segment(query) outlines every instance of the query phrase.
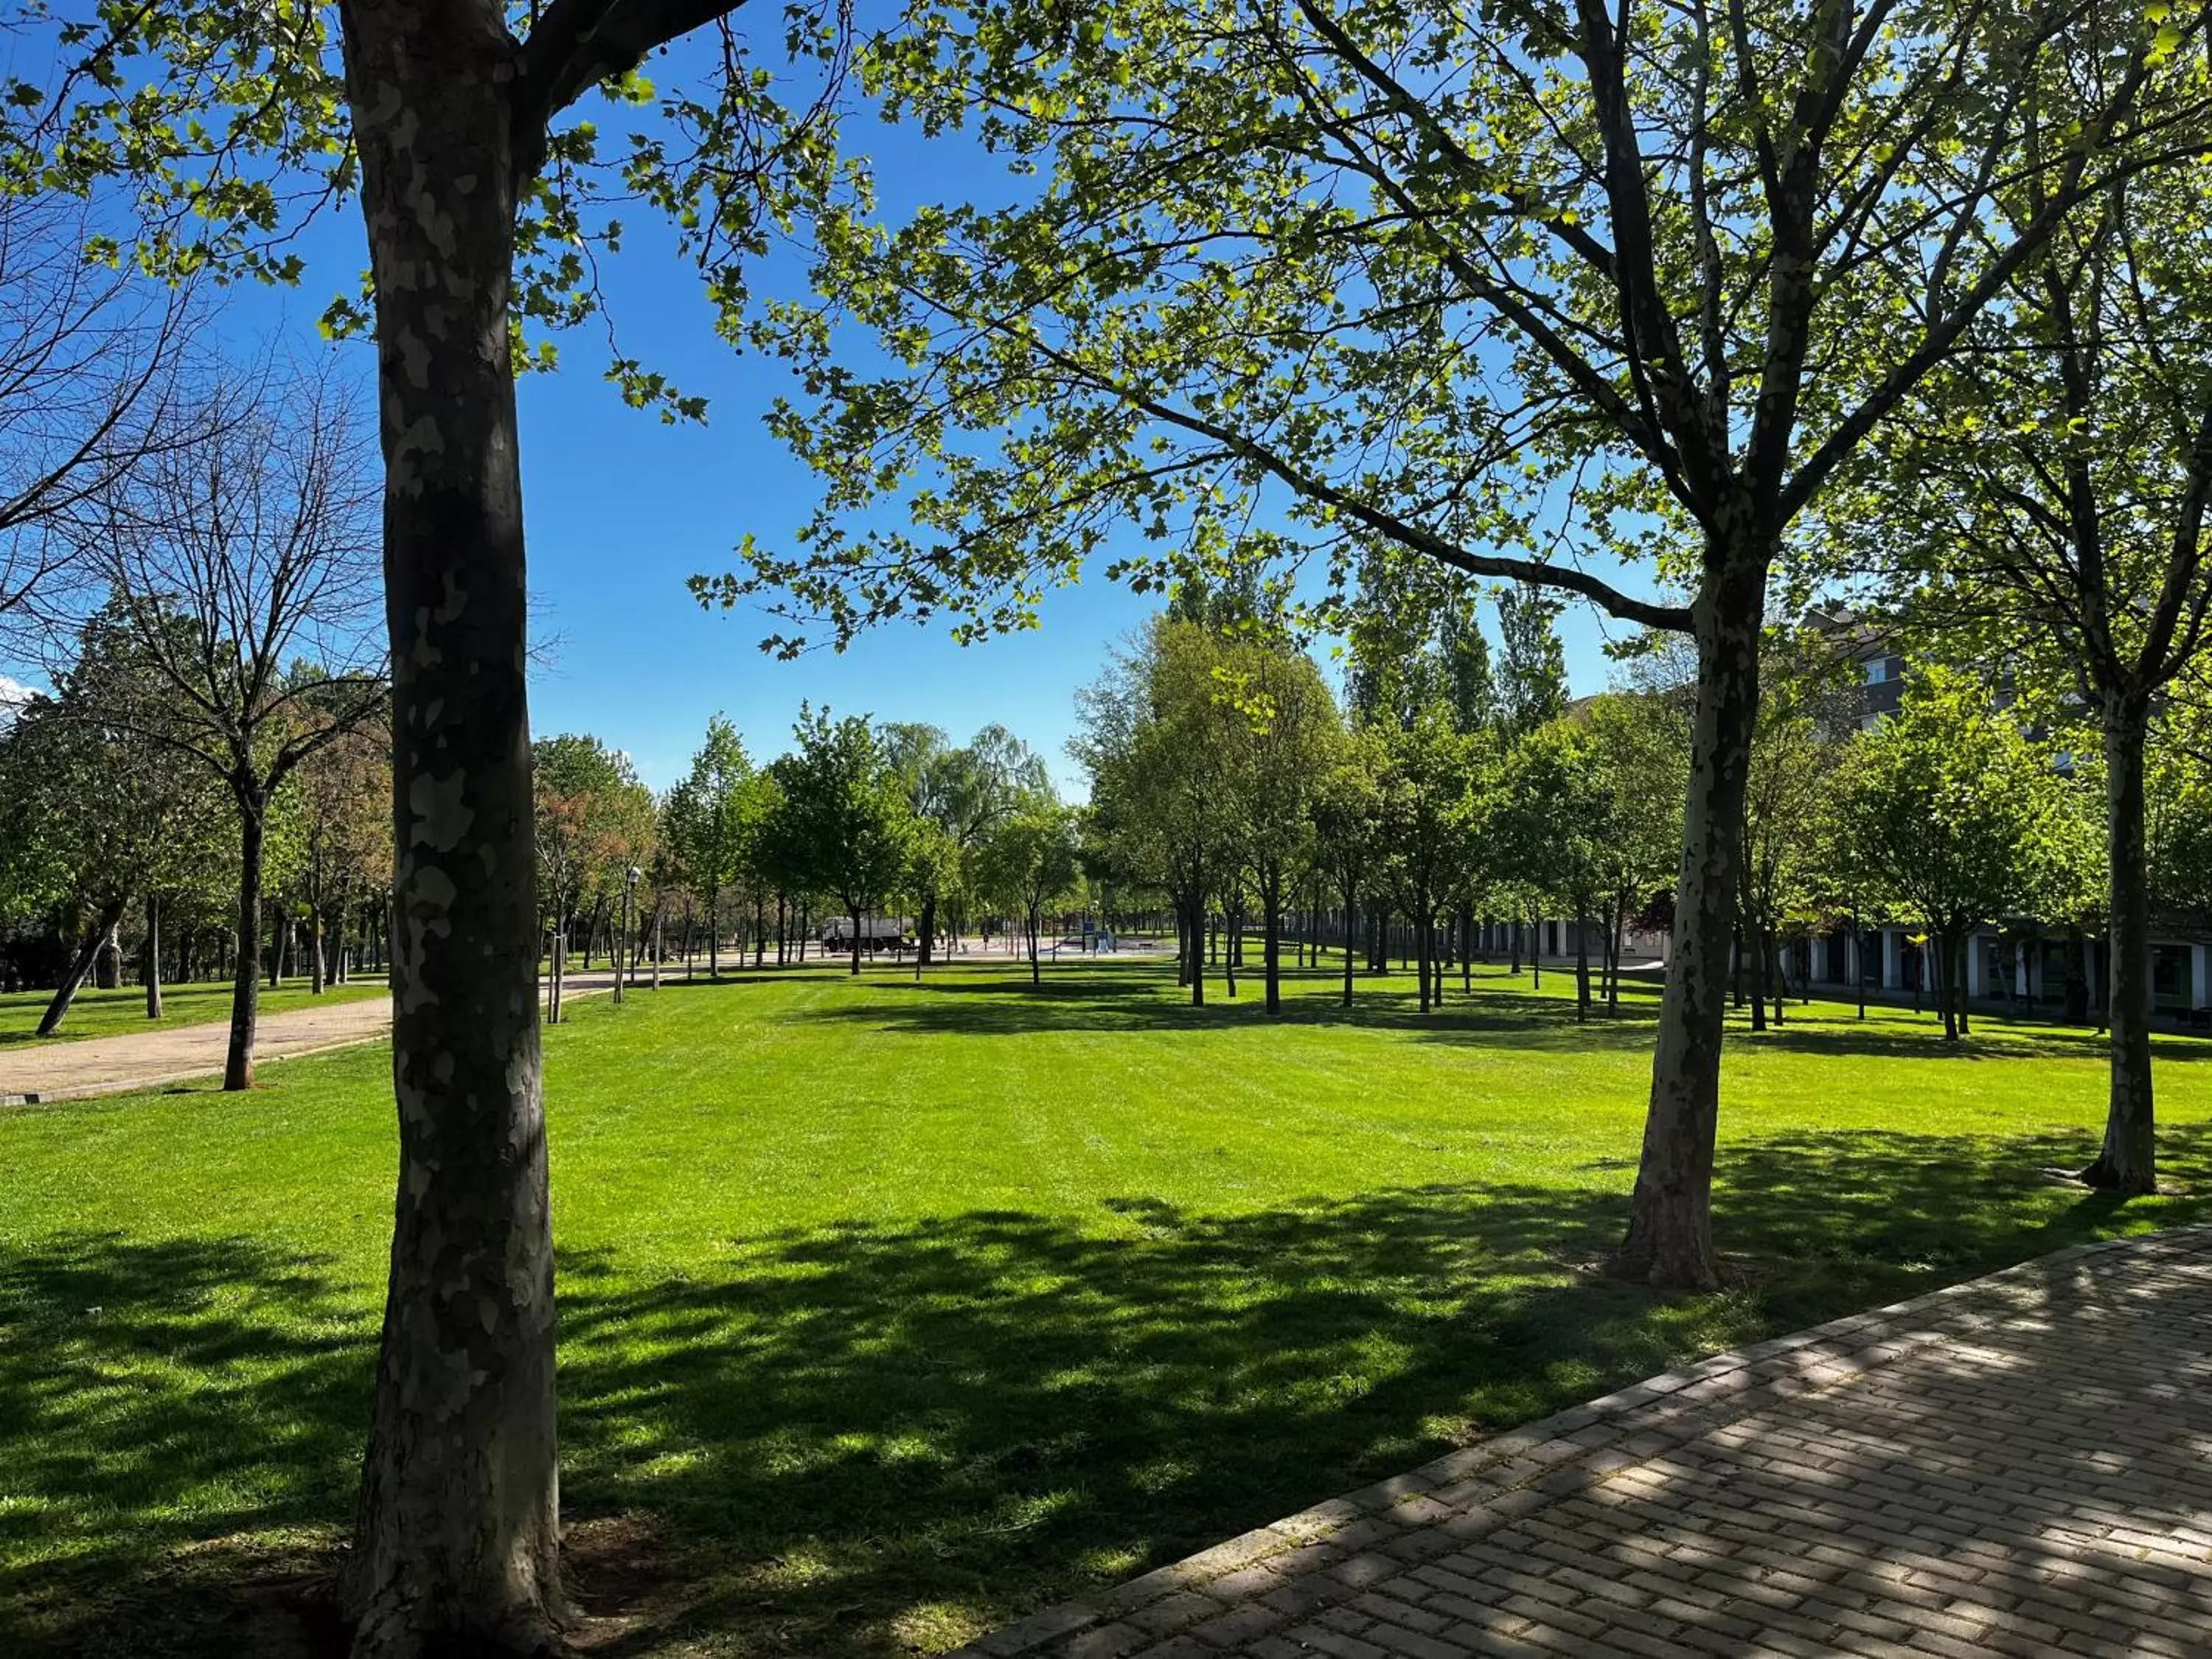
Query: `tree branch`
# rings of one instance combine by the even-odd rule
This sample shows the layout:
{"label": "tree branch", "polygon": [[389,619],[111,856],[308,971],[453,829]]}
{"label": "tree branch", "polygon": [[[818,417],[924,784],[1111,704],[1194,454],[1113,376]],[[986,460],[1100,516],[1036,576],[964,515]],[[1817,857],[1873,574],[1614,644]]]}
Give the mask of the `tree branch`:
{"label": "tree branch", "polygon": [[546,159],[548,123],[592,86],[634,70],[653,51],[738,9],[744,0],[553,0],[520,47],[518,76],[511,97],[514,182],[519,188],[535,178]]}

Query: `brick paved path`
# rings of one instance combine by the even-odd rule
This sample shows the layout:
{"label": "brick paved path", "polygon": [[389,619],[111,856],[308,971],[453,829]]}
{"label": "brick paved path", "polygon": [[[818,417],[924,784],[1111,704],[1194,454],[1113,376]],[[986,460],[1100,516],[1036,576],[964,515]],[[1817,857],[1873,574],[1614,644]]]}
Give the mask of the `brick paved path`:
{"label": "brick paved path", "polygon": [[1470,1655],[1832,1654],[2212,1656],[2212,1227],[2071,1250],[1911,1302],[1730,1353],[1644,1382],[1236,1539],[1084,1604],[1054,1609],[983,1638],[970,1655],[1063,1658],[1462,1659]]}

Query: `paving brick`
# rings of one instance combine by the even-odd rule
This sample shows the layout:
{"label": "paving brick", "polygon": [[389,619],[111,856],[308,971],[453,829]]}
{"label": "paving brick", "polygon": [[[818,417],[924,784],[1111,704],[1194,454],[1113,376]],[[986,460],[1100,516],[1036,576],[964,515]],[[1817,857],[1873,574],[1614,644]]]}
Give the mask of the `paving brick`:
{"label": "paving brick", "polygon": [[1239,1648],[1279,1629],[1290,1616],[1260,1601],[1251,1601],[1190,1628],[1189,1636],[1220,1649]]}
{"label": "paving brick", "polygon": [[1389,1659],[1388,1650],[1355,1637],[1316,1625],[1307,1625],[1296,1627],[1288,1632],[1290,1638],[1308,1650],[1333,1656],[1333,1659]]}
{"label": "paving brick", "polygon": [[1379,1623],[1365,1632],[1367,1637],[1394,1655],[1403,1656],[1403,1659],[1467,1659],[1471,1649],[1463,1644],[1386,1623]]}
{"label": "paving brick", "polygon": [[2212,1227],[2077,1250],[1670,1372],[1247,1534],[1082,1605],[1051,1609],[965,1650],[970,1659],[1469,1659],[1469,1656],[1915,1656],[1953,1659],[1978,1653],[2190,1659],[2212,1651],[2212,1468],[2198,1452],[2212,1437]]}

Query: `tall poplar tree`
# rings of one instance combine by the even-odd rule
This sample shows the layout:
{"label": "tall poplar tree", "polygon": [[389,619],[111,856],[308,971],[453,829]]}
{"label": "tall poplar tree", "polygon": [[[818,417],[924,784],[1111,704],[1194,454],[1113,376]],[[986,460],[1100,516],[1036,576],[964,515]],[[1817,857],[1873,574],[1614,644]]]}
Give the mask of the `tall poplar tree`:
{"label": "tall poplar tree", "polygon": [[1498,608],[1503,646],[1498,667],[1500,717],[1510,735],[1526,736],[1562,714],[1568,700],[1564,650],[1553,624],[1561,607],[1558,600],[1539,586],[1523,583],[1505,589],[1498,595]]}

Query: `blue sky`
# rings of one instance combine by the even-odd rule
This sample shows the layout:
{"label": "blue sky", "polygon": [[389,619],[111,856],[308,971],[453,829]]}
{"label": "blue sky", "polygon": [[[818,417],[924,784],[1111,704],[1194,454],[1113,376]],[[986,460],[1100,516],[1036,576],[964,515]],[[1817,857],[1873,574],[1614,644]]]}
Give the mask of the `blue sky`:
{"label": "blue sky", "polygon": [[[647,782],[664,787],[681,775],[710,714],[727,713],[757,757],[781,750],[801,700],[882,717],[932,721],[960,740],[987,722],[1001,721],[1042,753],[1072,793],[1080,777],[1065,755],[1078,688],[1097,678],[1109,649],[1155,605],[1097,576],[1048,598],[1037,630],[961,648],[941,625],[881,629],[841,655],[821,650],[794,662],[773,661],[756,647],[768,624],[758,613],[703,613],[684,589],[688,575],[730,568],[741,537],[785,548],[815,501],[813,479],[763,428],[760,419],[787,380],[779,365],[733,352],[715,337],[697,279],[647,214],[631,214],[624,252],[605,266],[623,350],[712,400],[705,427],[673,427],[626,406],[600,377],[605,352],[594,329],[564,340],[562,371],[528,378],[521,386],[522,450],[532,586],[554,654],[532,686],[532,720],[537,732],[589,731],[632,754]],[[374,368],[367,342],[327,345],[314,323],[333,295],[355,292],[365,258],[357,210],[349,203],[313,226],[301,244],[309,270],[296,291],[235,288],[222,296],[223,334],[243,354],[274,341],[298,354],[337,351],[366,379]],[[886,190],[1000,198],[1010,186],[994,163],[957,142],[923,148],[917,133],[878,129],[867,140],[883,165]],[[1619,629],[1578,604],[1560,619],[1574,690],[1597,690],[1607,678],[1601,642]]]}

